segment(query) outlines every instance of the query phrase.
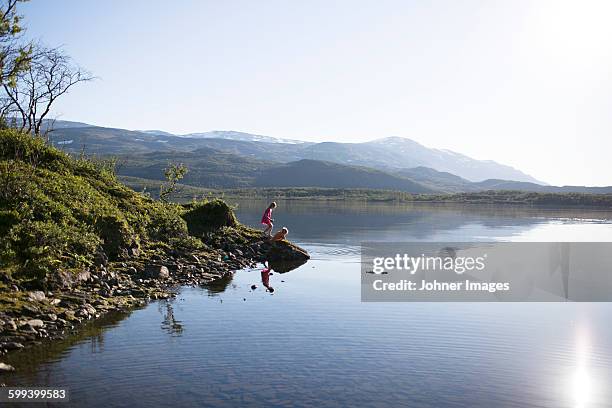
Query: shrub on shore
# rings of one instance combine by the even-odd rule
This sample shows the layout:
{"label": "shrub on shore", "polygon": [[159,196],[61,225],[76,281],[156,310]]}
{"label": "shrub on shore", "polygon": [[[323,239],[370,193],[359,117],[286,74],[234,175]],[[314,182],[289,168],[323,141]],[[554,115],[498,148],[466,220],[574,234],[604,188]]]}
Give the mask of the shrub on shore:
{"label": "shrub on shore", "polygon": [[208,201],[195,202],[185,206],[186,211],[182,216],[186,223],[190,235],[197,236],[201,236],[205,233],[225,227],[232,227],[238,224],[232,209],[227,203],[219,199],[215,199]]}

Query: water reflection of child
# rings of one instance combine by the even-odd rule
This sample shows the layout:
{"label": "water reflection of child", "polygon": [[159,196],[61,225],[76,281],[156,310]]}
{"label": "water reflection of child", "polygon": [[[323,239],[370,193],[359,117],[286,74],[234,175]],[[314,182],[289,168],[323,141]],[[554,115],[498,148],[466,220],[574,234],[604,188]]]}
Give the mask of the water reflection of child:
{"label": "water reflection of child", "polygon": [[261,277],[263,286],[271,293],[275,292],[274,291],[274,288],[269,284],[270,274],[271,269],[267,267],[261,271]]}

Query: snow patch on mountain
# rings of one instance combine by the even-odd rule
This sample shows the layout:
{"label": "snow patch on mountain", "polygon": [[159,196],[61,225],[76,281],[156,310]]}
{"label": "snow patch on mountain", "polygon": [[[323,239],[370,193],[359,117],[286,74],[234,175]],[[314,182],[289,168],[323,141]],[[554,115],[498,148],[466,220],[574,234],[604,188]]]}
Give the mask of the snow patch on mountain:
{"label": "snow patch on mountain", "polygon": [[273,143],[296,144],[307,144],[308,142],[294,139],[280,138],[273,137],[234,131],[220,131],[213,131],[198,133],[193,133],[177,135],[181,137],[202,139],[209,138],[223,139],[243,141]]}

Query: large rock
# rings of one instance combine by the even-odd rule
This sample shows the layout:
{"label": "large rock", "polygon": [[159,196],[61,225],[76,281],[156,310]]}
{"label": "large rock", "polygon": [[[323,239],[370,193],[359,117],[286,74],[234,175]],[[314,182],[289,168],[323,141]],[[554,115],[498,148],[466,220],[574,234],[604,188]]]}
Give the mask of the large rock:
{"label": "large rock", "polygon": [[53,278],[50,282],[51,286],[55,287],[70,288],[82,282],[85,282],[91,279],[91,272],[88,270],[83,270],[76,273],[62,270],[58,270],[57,273],[53,274]]}
{"label": "large rock", "polygon": [[266,260],[269,262],[306,262],[310,257],[306,250],[287,241],[276,241],[268,243],[269,247],[266,254]]}
{"label": "large rock", "polygon": [[269,247],[264,259],[273,270],[281,273],[288,272],[306,263],[310,257],[306,250],[287,241],[277,241],[266,243]]}
{"label": "large rock", "polygon": [[144,272],[145,276],[149,278],[160,279],[167,279],[170,275],[169,271],[167,267],[163,265],[151,264],[146,264]]}
{"label": "large rock", "polygon": [[281,261],[278,260],[274,261],[269,261],[268,266],[274,271],[280,273],[284,273],[289,272],[305,264],[307,261]]}
{"label": "large rock", "polygon": [[186,223],[189,234],[200,238],[205,232],[215,231],[223,227],[229,227],[236,226],[238,223],[231,207],[222,200],[215,199],[208,201],[204,201],[188,204],[184,206],[187,210],[182,216]]}

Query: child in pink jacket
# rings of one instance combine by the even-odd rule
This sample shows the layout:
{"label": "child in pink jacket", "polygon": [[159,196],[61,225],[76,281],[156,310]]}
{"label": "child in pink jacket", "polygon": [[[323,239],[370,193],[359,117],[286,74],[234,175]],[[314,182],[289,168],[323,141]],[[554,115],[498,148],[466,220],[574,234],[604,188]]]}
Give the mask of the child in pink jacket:
{"label": "child in pink jacket", "polygon": [[268,236],[272,237],[273,222],[272,215],[272,210],[277,207],[276,206],[276,202],[272,202],[267,208],[264,213],[261,222],[265,227],[263,233]]}

